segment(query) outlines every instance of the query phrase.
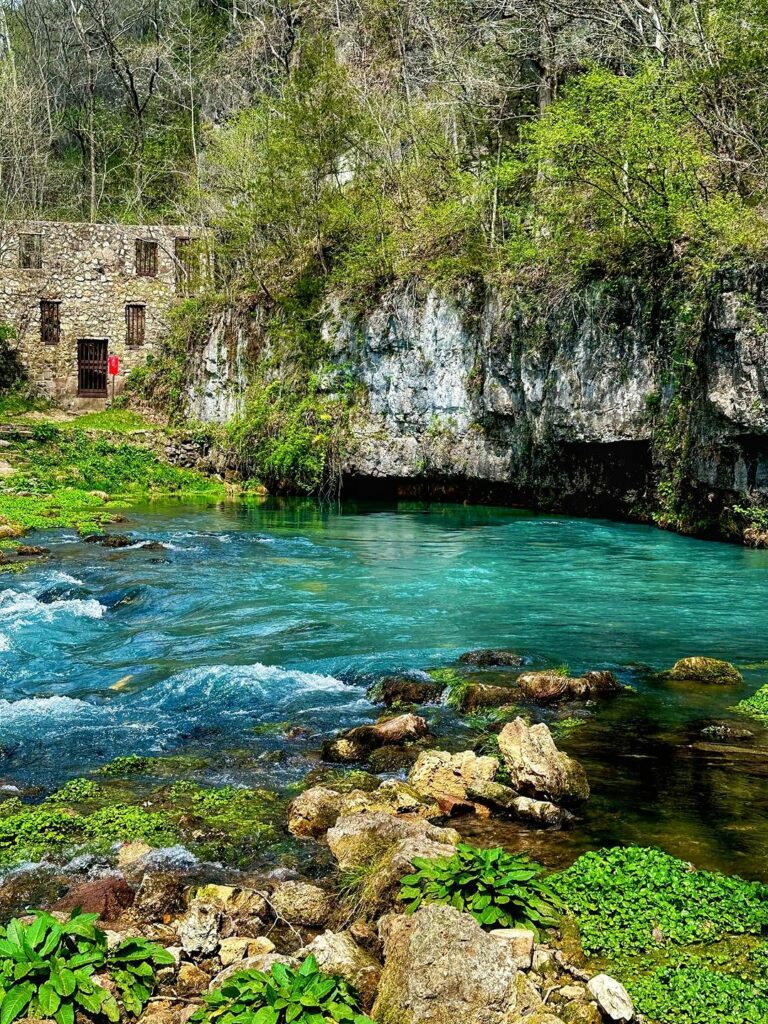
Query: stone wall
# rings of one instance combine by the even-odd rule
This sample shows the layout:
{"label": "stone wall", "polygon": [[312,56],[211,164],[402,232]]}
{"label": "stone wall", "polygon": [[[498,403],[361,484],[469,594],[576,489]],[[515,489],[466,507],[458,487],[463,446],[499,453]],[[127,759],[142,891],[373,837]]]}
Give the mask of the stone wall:
{"label": "stone wall", "polygon": [[[78,404],[90,404],[94,400],[78,398],[78,340],[83,339],[107,339],[109,353],[120,357],[120,372],[115,383],[119,391],[127,371],[144,362],[146,355],[155,348],[167,326],[167,316],[178,290],[189,291],[183,266],[175,256],[176,238],[195,237],[195,229],[180,225],[149,226],[43,222],[25,222],[0,225],[0,323],[10,324],[16,331],[15,344],[34,384],[46,395]],[[41,336],[41,304],[44,300],[59,302],[60,333],[57,343],[44,342]],[[156,276],[141,276],[136,272],[136,239],[157,242]],[[127,343],[126,304],[144,306],[144,338],[141,344]],[[40,268],[23,268],[20,236],[40,236]]]}

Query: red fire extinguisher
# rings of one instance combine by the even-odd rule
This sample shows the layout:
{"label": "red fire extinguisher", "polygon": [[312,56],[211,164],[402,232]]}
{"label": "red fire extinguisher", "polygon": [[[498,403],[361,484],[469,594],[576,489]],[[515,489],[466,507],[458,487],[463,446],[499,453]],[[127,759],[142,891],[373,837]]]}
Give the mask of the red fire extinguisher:
{"label": "red fire extinguisher", "polygon": [[112,379],[112,400],[114,403],[115,393],[115,379],[119,371],[119,357],[113,353],[108,356],[108,371]]}

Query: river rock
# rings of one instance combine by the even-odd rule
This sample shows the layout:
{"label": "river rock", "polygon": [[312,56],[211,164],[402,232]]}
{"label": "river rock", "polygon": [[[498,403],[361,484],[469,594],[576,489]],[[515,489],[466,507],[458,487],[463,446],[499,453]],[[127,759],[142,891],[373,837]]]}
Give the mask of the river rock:
{"label": "river rock", "polygon": [[539,800],[523,796],[511,788],[498,783],[478,780],[468,786],[467,793],[470,798],[501,809],[513,816],[541,827],[560,827],[572,820],[573,816],[569,811],[549,801]]}
{"label": "river rock", "polygon": [[397,779],[386,780],[374,791],[355,790],[343,796],[340,816],[346,817],[358,814],[382,811],[389,814],[409,814],[427,818],[440,816],[440,809],[434,802],[424,803],[414,788],[409,784]]}
{"label": "river rock", "polygon": [[139,920],[145,923],[158,922],[180,911],[184,904],[184,892],[185,886],[183,878],[171,872],[146,872],[143,876],[137,891],[134,906],[134,912]]}
{"label": "river rock", "polygon": [[276,964],[283,964],[297,969],[300,964],[299,959],[293,956],[277,953],[273,943],[264,936],[254,941],[260,944],[261,948],[259,952],[241,961],[236,962],[225,968],[214,977],[209,986],[210,990],[220,988],[223,983],[234,974],[242,971],[253,970],[267,972]]}
{"label": "river rock", "polygon": [[484,707],[501,707],[513,703],[517,695],[516,689],[511,686],[503,686],[478,683],[472,683],[464,689],[461,701],[461,710],[467,713],[473,713]]}
{"label": "river rock", "polygon": [[623,985],[608,975],[600,974],[589,981],[587,987],[590,994],[595,1000],[602,1013],[607,1020],[621,1024],[631,1021],[634,1016],[634,1009],[632,1001]]}
{"label": "river rock", "polygon": [[200,902],[193,902],[186,914],[179,918],[177,927],[179,943],[185,952],[192,955],[208,956],[214,953],[218,948],[223,915],[220,907]]}
{"label": "river rock", "polygon": [[208,987],[212,977],[194,964],[187,962],[182,962],[179,966],[176,983],[176,990],[179,995],[186,996],[204,992]]}
{"label": "river rock", "polygon": [[731,686],[743,684],[743,678],[740,672],[729,662],[703,657],[689,657],[677,661],[671,670],[667,674],[668,678],[675,680],[691,681],[704,684]]}
{"label": "river rock", "polygon": [[446,796],[461,800],[468,800],[468,788],[477,783],[492,782],[499,767],[499,761],[493,756],[480,756],[470,751],[453,754],[443,751],[430,750],[421,752],[409,776],[409,782],[414,791],[422,797],[440,798]]}
{"label": "river rock", "polygon": [[526,672],[519,676],[517,682],[522,695],[529,699],[543,703],[547,703],[569,698],[590,699],[614,695],[623,691],[621,685],[611,671],[597,671],[589,672],[579,677],[571,677],[551,672]]}
{"label": "river rock", "polygon": [[576,803],[586,800],[589,795],[589,787],[585,772],[579,762],[558,750],[547,726],[543,723],[529,727],[520,717],[513,722],[507,724],[498,736],[499,748],[509,775],[512,788],[524,795],[555,803]]}
{"label": "river rock", "polygon": [[413,742],[427,736],[429,732],[428,724],[423,717],[408,713],[380,721],[372,725],[359,726],[323,744],[322,756],[324,760],[334,763],[353,763],[366,760],[370,752],[376,748]]}
{"label": "river rock", "polygon": [[288,829],[292,835],[299,837],[319,837],[335,824],[342,808],[342,795],[323,786],[315,786],[298,795],[291,804],[288,811]]}
{"label": "river rock", "polygon": [[479,649],[466,652],[460,656],[459,662],[463,664],[480,667],[518,667],[524,664],[525,658],[516,651],[505,649]]}
{"label": "river rock", "polygon": [[434,826],[423,819],[409,816],[396,817],[382,812],[368,814],[341,818],[327,834],[328,845],[342,870],[371,865],[382,858],[385,853],[403,839],[416,838],[425,838],[441,844],[455,845],[460,839],[456,830]]}
{"label": "river rock", "polygon": [[221,939],[218,954],[222,967],[226,967],[236,964],[241,964],[245,959],[274,951],[274,947],[270,940],[264,937],[254,938],[238,936]]}
{"label": "river rock", "polygon": [[504,943],[507,950],[518,968],[522,970],[531,970],[535,941],[535,934],[528,929],[516,928],[501,928],[491,930],[488,934],[497,941]]}
{"label": "river rock", "polygon": [[332,904],[328,893],[317,886],[299,881],[285,881],[274,890],[270,898],[272,908],[279,918],[291,925],[317,928],[326,924],[332,910]]}
{"label": "river rock", "polygon": [[360,911],[372,920],[398,905],[402,878],[415,870],[414,859],[434,859],[453,856],[455,849],[454,841],[437,841],[423,836],[407,837],[399,841],[383,855],[366,879],[360,895]]}
{"label": "river rock", "polygon": [[471,916],[447,906],[433,905],[422,906],[414,915],[389,915],[380,921],[380,932],[384,945],[385,964],[372,1017],[384,1024],[511,1024],[522,1010],[517,968],[507,948],[485,933]]}
{"label": "river rock", "polygon": [[313,954],[321,971],[325,973],[341,977],[359,993],[364,1007],[369,1008],[374,1000],[382,969],[381,964],[372,956],[360,947],[347,932],[337,933],[327,931],[317,937],[297,954],[303,959]]}
{"label": "river rock", "polygon": [[70,888],[65,896],[54,904],[54,909],[60,911],[70,911],[79,907],[83,912],[98,914],[102,921],[113,921],[126,909],[133,904],[135,897],[134,891],[121,875],[113,875],[95,881],[85,882]]}
{"label": "river rock", "polygon": [[371,699],[379,700],[388,707],[400,705],[418,705],[439,703],[446,685],[427,678],[419,679],[407,676],[389,676],[381,680],[373,687],[370,695]]}

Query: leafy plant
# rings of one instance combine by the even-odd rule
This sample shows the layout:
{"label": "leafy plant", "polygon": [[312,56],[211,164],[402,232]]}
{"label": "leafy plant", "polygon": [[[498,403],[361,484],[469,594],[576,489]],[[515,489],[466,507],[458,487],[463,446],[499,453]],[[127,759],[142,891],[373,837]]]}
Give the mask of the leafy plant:
{"label": "leafy plant", "polygon": [[192,1022],[228,1024],[331,1024],[335,1022],[348,1022],[352,1024],[374,1024],[369,1017],[360,1012],[358,996],[341,978],[320,973],[314,956],[309,956],[297,971],[282,964],[274,964],[269,973],[252,970],[239,972],[231,976],[221,987],[204,996],[204,1004],[191,1018]]}
{"label": "leafy plant", "polygon": [[96,774],[116,777],[133,775],[146,774],[151,770],[156,759],[135,754],[116,757],[110,762],[98,768]]}
{"label": "leafy plant", "polygon": [[658,969],[648,976],[628,984],[638,1011],[658,1024],[768,1024],[768,1000],[754,985],[731,974],[699,967],[676,966]]}
{"label": "leafy plant", "polygon": [[660,943],[683,944],[715,940],[729,934],[760,934],[768,925],[768,886],[715,872],[696,870],[694,866],[656,849],[629,847],[585,853],[570,868],[552,878],[553,887],[578,922],[582,947],[589,953],[623,954],[657,949]]}
{"label": "leafy plant", "polygon": [[9,1024],[21,1016],[55,1019],[58,1024],[74,1024],[76,1013],[85,1012],[90,1018],[103,1018],[116,1023],[120,1018],[120,1008],[114,995],[95,979],[96,972],[111,971],[127,1012],[138,1016],[153,991],[155,982],[154,967],[174,962],[172,955],[165,950],[142,939],[127,939],[110,954],[106,933],[95,925],[98,915],[75,912],[62,924],[49,914],[38,911],[30,924],[14,919],[0,931],[0,1023]]}
{"label": "leafy plant", "polygon": [[732,710],[748,716],[758,720],[768,720],[768,684],[761,687],[751,696],[742,700],[731,709]]}
{"label": "leafy plant", "polygon": [[525,927],[537,932],[539,928],[555,924],[561,903],[549,881],[543,878],[543,868],[523,856],[506,854],[501,848],[485,850],[463,844],[458,846],[453,856],[433,859],[417,858],[413,862],[418,871],[401,879],[400,898],[408,902],[408,912],[414,912],[424,903],[443,903],[472,914],[481,925],[492,927]]}
{"label": "leafy plant", "polygon": [[70,780],[58,790],[51,794],[45,801],[49,804],[64,805],[83,802],[98,797],[101,793],[101,787],[93,781],[85,778],[76,778]]}

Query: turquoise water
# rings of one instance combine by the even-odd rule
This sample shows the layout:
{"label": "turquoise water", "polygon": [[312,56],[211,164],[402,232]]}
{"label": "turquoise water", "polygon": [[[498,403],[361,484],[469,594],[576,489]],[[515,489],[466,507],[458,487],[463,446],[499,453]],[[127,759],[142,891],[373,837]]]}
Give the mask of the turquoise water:
{"label": "turquoise water", "polygon": [[[746,667],[747,693],[768,679],[768,553],[689,539],[642,526],[524,514],[514,510],[431,505],[320,507],[311,502],[270,502],[265,504],[155,505],[135,509],[120,531],[162,542],[162,550],[107,550],[63,532],[38,537],[54,549],[54,559],[0,582],[0,777],[49,787],[120,754],[204,751],[212,757],[211,779],[285,784],[307,774],[321,736],[376,716],[365,689],[377,673],[448,664],[467,648],[493,646],[515,647],[538,664],[568,664],[572,671],[608,667],[634,686],[636,693],[585,712],[588,722],[561,742],[585,760],[596,794],[575,831],[547,839],[545,859],[600,841],[659,841],[711,865],[765,874],[764,812],[768,809],[768,758],[761,733],[737,744],[739,755],[701,740],[701,727],[726,713],[734,695],[658,683],[652,673],[691,653],[721,657]],[[290,743],[253,727],[283,722],[311,727],[314,739]],[[461,745],[461,726],[438,710],[435,727],[449,746]],[[512,846],[542,841],[510,826],[503,840]]]}

